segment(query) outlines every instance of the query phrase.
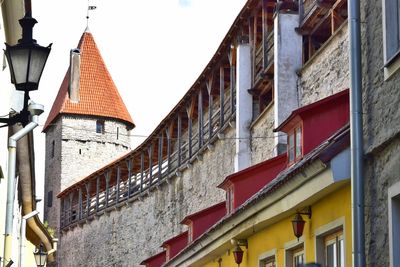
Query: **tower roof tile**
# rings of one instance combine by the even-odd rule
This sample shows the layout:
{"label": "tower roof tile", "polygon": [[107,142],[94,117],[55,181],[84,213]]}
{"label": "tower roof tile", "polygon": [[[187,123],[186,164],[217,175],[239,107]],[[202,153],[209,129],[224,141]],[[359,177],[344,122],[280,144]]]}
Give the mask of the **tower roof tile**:
{"label": "tower roof tile", "polygon": [[97,116],[116,119],[125,122],[130,129],[135,126],[131,117],[107,69],[92,35],[89,31],[85,31],[80,39],[78,47],[81,53],[79,101],[78,103],[71,102],[68,95],[69,79],[70,71],[68,69],[43,129],[44,133],[60,114],[71,114]]}

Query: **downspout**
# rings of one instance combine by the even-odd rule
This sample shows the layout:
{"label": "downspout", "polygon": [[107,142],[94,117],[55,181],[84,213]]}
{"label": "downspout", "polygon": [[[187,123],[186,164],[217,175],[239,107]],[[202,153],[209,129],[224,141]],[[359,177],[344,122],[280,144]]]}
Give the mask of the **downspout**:
{"label": "downspout", "polygon": [[24,266],[23,261],[24,259],[25,247],[26,237],[25,239],[26,233],[26,223],[28,219],[30,219],[40,213],[36,210],[33,211],[23,216],[21,222],[20,236],[19,253],[18,265],[19,267],[23,267]]}
{"label": "downspout", "polygon": [[360,22],[360,0],[348,0],[348,7],[350,19],[348,21],[349,25],[350,57],[350,77],[351,83],[350,92],[351,128],[350,126],[351,140],[351,169],[352,203],[352,221],[353,265],[355,267],[365,267],[365,241],[364,210],[364,192],[363,169],[363,136],[362,113],[362,86],[361,45]]}
{"label": "downspout", "polygon": [[5,228],[4,247],[4,254],[3,256],[4,260],[3,265],[6,266],[6,263],[11,260],[12,244],[12,234],[14,211],[15,186],[16,166],[16,151],[17,141],[22,138],[38,126],[38,117],[44,111],[43,105],[37,104],[29,104],[28,110],[31,115],[31,122],[24,127],[9,138],[8,145],[8,168],[7,191],[6,214]]}

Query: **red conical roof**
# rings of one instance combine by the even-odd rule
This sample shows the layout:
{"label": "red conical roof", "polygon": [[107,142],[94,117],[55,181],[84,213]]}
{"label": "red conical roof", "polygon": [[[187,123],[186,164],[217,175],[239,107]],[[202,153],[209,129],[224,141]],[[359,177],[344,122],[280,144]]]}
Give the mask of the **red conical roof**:
{"label": "red conical roof", "polygon": [[79,103],[75,103],[71,102],[68,95],[69,79],[69,70],[67,71],[58,93],[43,129],[44,133],[52,122],[61,114],[74,114],[105,117],[117,119],[126,123],[129,128],[134,128],[134,123],[109,73],[98,49],[91,33],[85,30],[80,40],[78,47],[81,53],[80,76]]}

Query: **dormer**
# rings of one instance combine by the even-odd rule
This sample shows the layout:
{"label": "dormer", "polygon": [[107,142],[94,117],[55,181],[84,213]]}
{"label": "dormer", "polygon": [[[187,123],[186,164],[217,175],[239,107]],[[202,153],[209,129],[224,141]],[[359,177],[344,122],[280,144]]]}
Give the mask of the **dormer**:
{"label": "dormer", "polygon": [[164,251],[144,260],[140,263],[140,265],[144,265],[146,267],[159,267],[163,265],[166,261],[166,252],[164,249]]}
{"label": "dormer", "polygon": [[290,115],[279,127],[274,130],[276,132],[283,132],[287,134],[287,156],[288,164],[290,165],[296,162],[343,126],[345,126],[349,121],[350,110],[349,109],[349,91],[348,89],[308,105],[295,110]]}
{"label": "dormer", "polygon": [[168,261],[171,259],[186,247],[188,243],[188,231],[186,231],[164,242],[162,245],[166,252],[166,261]]}
{"label": "dormer", "polygon": [[181,223],[188,226],[188,241],[189,243],[195,240],[205,232],[212,226],[222,218],[226,215],[226,205],[225,201],[205,209],[193,214],[186,216]]}
{"label": "dormer", "polygon": [[275,178],[286,166],[287,159],[285,154],[283,154],[265,161],[228,176],[218,187],[226,191],[226,204],[227,214],[231,214],[242,204],[248,199],[260,190],[267,184]]}

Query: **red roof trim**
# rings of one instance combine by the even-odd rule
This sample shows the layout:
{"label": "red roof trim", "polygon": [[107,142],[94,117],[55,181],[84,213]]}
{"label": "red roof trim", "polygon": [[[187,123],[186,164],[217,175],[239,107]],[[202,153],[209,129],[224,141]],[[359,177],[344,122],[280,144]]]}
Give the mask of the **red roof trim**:
{"label": "red roof trim", "polygon": [[290,116],[275,129],[274,128],[274,132],[285,131],[286,127],[296,116],[300,116],[306,112],[322,106],[326,104],[330,103],[338,99],[347,96],[348,98],[349,94],[349,89],[346,89],[342,91],[333,95],[327,97],[315,102],[297,109],[292,112]]}
{"label": "red roof trim", "polygon": [[197,212],[189,215],[184,218],[181,222],[180,224],[183,224],[188,225],[190,220],[191,221],[195,218],[203,215],[208,213],[209,212],[216,210],[222,207],[225,207],[226,203],[226,201],[224,201],[217,204],[204,209]]}
{"label": "red roof trim", "polygon": [[185,235],[187,236],[188,235],[188,231],[186,231],[176,236],[172,237],[172,238],[167,240],[162,243],[161,247],[165,247],[164,248],[172,243],[177,240],[185,236]]}
{"label": "red roof trim", "polygon": [[161,256],[163,256],[164,253],[166,257],[166,252],[165,250],[161,252],[146,259],[141,262],[140,265],[144,265],[149,262]]}
{"label": "red roof trim", "polygon": [[255,170],[259,168],[265,168],[266,164],[268,166],[274,166],[281,163],[281,161],[287,157],[286,152],[282,154],[277,156],[257,164],[249,167],[233,174],[227,176],[223,182],[216,187],[223,189],[224,189],[234,181],[238,179],[247,173]]}

